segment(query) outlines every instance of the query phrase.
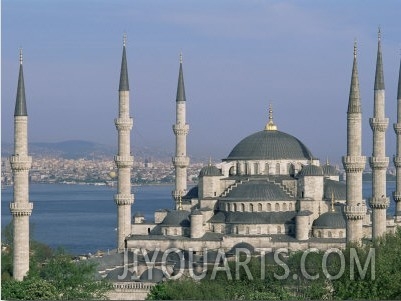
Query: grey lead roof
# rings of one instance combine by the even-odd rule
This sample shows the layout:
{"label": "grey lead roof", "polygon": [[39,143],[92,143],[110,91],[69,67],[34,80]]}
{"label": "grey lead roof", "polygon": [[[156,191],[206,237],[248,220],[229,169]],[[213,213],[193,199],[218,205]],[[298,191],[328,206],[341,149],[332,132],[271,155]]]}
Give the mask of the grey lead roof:
{"label": "grey lead roof", "polygon": [[346,184],[343,182],[341,182],[333,180],[325,179],[324,184],[324,198],[330,200],[333,196],[335,200],[346,200]]}
{"label": "grey lead roof", "polygon": [[286,133],[279,131],[268,131],[264,130],[255,133],[241,140],[233,149],[225,161],[240,160],[270,160],[289,159],[308,160],[313,158],[312,154],[306,146],[298,139]]}
{"label": "grey lead roof", "polygon": [[249,180],[251,181],[244,182],[235,187],[223,198],[220,200],[245,201],[265,201],[288,200],[292,200],[294,197],[286,193],[278,184],[264,180]]}
{"label": "grey lead roof", "polygon": [[177,103],[179,101],[186,101],[185,92],[184,81],[182,64],[182,60],[180,57],[180,64],[179,73],[177,90],[176,99]]}
{"label": "grey lead roof", "polygon": [[190,213],[189,211],[181,210],[175,210],[168,212],[161,224],[163,226],[176,226],[189,227],[190,225],[190,221],[189,217]]}
{"label": "grey lead roof", "polygon": [[337,208],[334,212],[332,211],[327,212],[319,216],[313,223],[313,227],[319,228],[336,229],[345,229],[346,227],[346,221],[344,215],[338,210],[341,208]]}
{"label": "grey lead roof", "polygon": [[119,91],[129,91],[128,68],[127,70],[126,48],[126,47],[124,44],[123,49],[122,60],[121,65],[120,80],[119,87]]}
{"label": "grey lead roof", "polygon": [[358,76],[357,59],[356,47],[356,43],[355,41],[354,48],[354,55],[352,73],[350,89],[349,98],[348,109],[347,113],[361,113],[361,102],[360,97],[359,80]]}
{"label": "grey lead roof", "polygon": [[22,59],[20,62],[19,74],[17,92],[15,108],[14,116],[27,116],[27,110],[25,94],[24,81],[23,70]]}
{"label": "grey lead roof", "polygon": [[322,167],[310,164],[303,166],[303,167],[299,173],[298,176],[323,176],[324,174]]}
{"label": "grey lead roof", "polygon": [[218,167],[211,165],[209,165],[202,168],[199,174],[199,177],[208,176],[222,176],[221,170],[217,168]]}
{"label": "grey lead roof", "polygon": [[382,59],[381,42],[380,31],[379,29],[378,48],[377,53],[376,70],[375,79],[374,90],[384,90],[385,88],[384,82],[383,67]]}

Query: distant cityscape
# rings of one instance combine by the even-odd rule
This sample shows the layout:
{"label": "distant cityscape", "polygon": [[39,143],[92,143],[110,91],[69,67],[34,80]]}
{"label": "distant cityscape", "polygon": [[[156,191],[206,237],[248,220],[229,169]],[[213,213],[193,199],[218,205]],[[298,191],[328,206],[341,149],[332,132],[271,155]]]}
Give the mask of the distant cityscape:
{"label": "distant cityscape", "polygon": [[[78,159],[69,159],[53,157],[41,157],[34,158],[30,172],[29,177],[31,183],[41,183],[52,184],[56,183],[65,184],[82,184],[105,185],[114,186],[117,181],[117,170],[114,162],[112,158],[106,159],[88,159],[84,158]],[[135,162],[132,172],[131,182],[134,184],[165,184],[174,182],[174,168],[172,164],[156,160],[147,159]],[[13,183],[12,171],[8,157],[2,157],[1,162],[1,181],[2,187],[14,184]],[[188,182],[196,182],[200,170],[206,163],[193,163],[188,169]]]}

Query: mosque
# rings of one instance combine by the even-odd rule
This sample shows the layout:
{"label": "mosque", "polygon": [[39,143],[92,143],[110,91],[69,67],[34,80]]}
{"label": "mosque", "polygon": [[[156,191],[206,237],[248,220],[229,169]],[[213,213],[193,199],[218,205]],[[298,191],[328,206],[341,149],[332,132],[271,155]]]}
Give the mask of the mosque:
{"label": "mosque", "polygon": [[[374,92],[374,115],[370,120],[373,137],[373,154],[368,160],[361,154],[362,118],[357,65],[357,48],[355,42],[347,117],[347,150],[342,159],[347,181],[340,181],[338,170],[328,162],[322,163],[298,138],[279,130],[273,119],[273,111],[270,106],[267,123],[256,132],[240,140],[222,162],[214,165],[210,163],[200,170],[198,186],[187,189],[187,168],[190,163],[186,148],[186,138],[189,132],[189,125],[186,120],[186,97],[185,93],[182,55],[180,59],[176,104],[176,122],[173,126],[176,142],[175,156],[171,159],[175,169],[175,186],[172,195],[176,207],[155,211],[154,221],[148,221],[140,214],[130,212],[135,197],[131,192],[131,171],[134,159],[131,153],[130,133],[133,126],[130,110],[129,86],[125,38],[124,38],[119,89],[119,109],[115,124],[118,134],[118,153],[114,158],[118,171],[118,185],[114,200],[117,206],[117,254],[123,254],[124,250],[145,249],[149,251],[176,248],[202,254],[204,249],[232,252],[238,246],[247,247],[252,253],[261,248],[300,250],[314,247],[322,250],[334,247],[343,248],[349,242],[361,243],[365,239],[375,239],[396,228],[401,222],[401,65],[397,99],[397,122],[393,125],[397,138],[397,150],[393,160],[396,168],[397,182],[393,198],[396,203],[395,216],[387,217],[390,199],[386,194],[386,172],[389,162],[385,148],[385,135],[389,122],[385,115],[385,93],[380,34],[379,30]],[[20,281],[27,272],[29,265],[29,219],[33,206],[29,201],[28,173],[33,159],[28,155],[27,140],[27,116],[21,53],[20,58],[20,70],[15,111],[15,151],[10,160],[14,176],[14,198],[10,205],[14,226],[14,277]],[[365,201],[362,195],[362,176],[367,160],[372,168],[372,197]],[[105,277],[114,263],[107,267],[106,257],[103,261]],[[144,272],[136,276],[141,280],[148,280]]]}

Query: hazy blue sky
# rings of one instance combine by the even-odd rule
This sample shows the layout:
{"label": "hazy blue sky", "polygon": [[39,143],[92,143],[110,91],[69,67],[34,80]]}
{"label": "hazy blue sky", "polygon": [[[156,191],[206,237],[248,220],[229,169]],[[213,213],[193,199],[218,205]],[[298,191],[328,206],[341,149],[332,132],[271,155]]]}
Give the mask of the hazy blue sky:
{"label": "hazy blue sky", "polygon": [[368,122],[373,110],[373,87],[377,46],[377,28],[381,25],[386,97],[386,109],[390,124],[387,134],[387,155],[392,156],[395,152],[395,137],[392,126],[396,119],[396,91],[400,58],[401,38],[401,1],[260,1],[254,0],[187,1],[74,0],[62,1],[2,0],[2,13],[1,115],[2,141],[12,142],[13,118],[18,72],[18,48],[24,49],[24,71],[29,120],[29,138],[31,142],[55,142],[72,139],[81,139],[113,145],[117,140],[114,119],[117,115],[119,75],[122,49],[122,38],[124,31],[128,34],[127,51],[131,96],[131,113],[134,119],[133,144],[174,151],[174,138],[171,125],[175,122],[175,100],[179,63],[179,51],[183,51],[188,120],[191,129],[188,138],[188,151],[190,155],[212,156],[216,160],[226,157],[236,143],[250,134],[263,129],[266,123],[268,105],[272,101],[275,121],[279,129],[297,137],[309,147],[313,154],[323,160],[328,156],[331,161],[339,162],[346,151],[346,113],[352,64],[354,39],[358,39],[358,62],[363,108],[363,142],[365,155],[371,155],[372,135]]}

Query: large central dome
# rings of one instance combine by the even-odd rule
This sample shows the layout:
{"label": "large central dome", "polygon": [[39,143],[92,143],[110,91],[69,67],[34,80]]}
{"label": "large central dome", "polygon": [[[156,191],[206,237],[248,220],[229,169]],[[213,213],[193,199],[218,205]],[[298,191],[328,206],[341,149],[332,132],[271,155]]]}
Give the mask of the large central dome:
{"label": "large central dome", "polygon": [[225,161],[238,160],[278,160],[282,159],[293,160],[310,160],[313,156],[307,147],[300,141],[294,137],[281,131],[273,130],[264,130],[255,133],[245,138],[235,146]]}

